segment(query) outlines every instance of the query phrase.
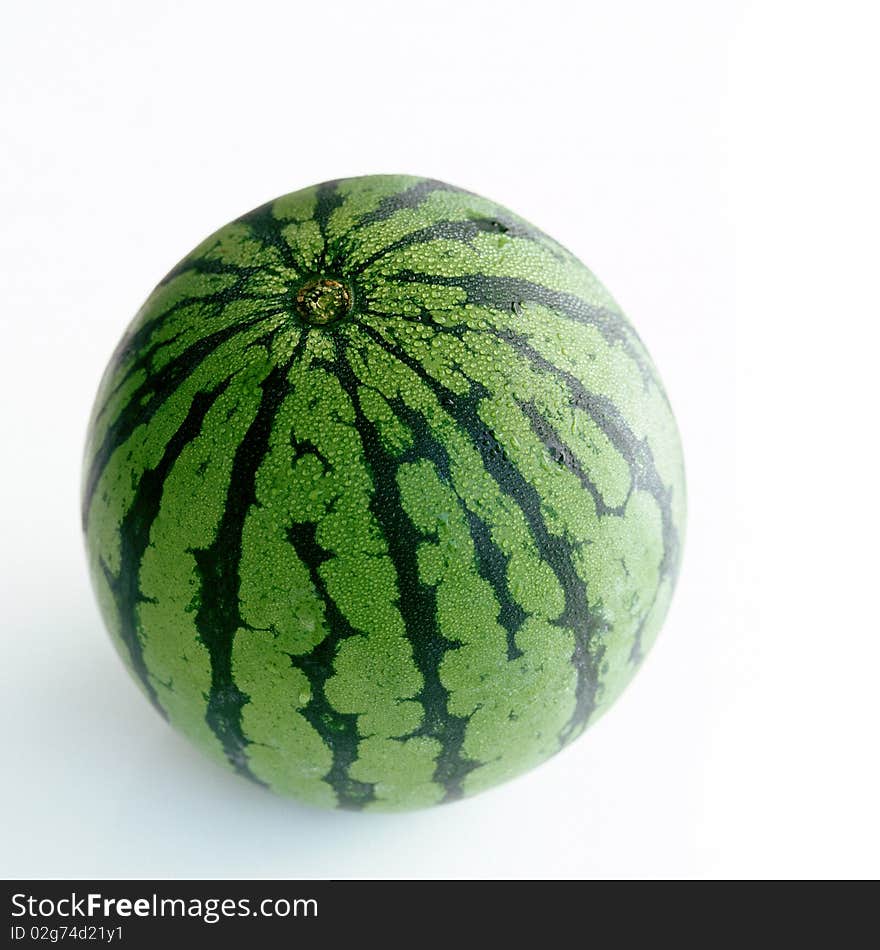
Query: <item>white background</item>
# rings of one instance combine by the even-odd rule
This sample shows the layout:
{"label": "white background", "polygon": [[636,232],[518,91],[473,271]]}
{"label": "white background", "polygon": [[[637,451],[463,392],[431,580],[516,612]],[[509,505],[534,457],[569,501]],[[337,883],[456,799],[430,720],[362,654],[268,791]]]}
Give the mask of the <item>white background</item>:
{"label": "white background", "polygon": [[[0,871],[7,876],[532,877],[876,876],[880,872],[878,722],[877,366],[878,358],[877,26],[870,3],[754,2],[408,3],[70,2],[17,4],[5,12],[0,51],[0,264],[2,463],[2,753]],[[684,435],[691,515],[681,582],[667,624],[644,669],[613,711],[574,746],[521,780],[451,807],[393,817],[315,812],[276,798],[204,761],[164,725],[130,682],[104,634],[87,580],[78,521],[79,468],[86,420],[99,375],[125,325],[158,278],[213,228],[272,197],[331,177],[402,171],[445,179],[505,203],[574,249],[612,290],[639,329],[663,374]]]}

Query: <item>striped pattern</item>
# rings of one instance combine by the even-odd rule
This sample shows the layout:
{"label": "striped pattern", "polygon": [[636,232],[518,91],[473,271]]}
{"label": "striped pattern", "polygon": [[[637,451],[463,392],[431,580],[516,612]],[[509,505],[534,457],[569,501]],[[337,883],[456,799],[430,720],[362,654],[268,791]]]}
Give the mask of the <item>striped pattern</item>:
{"label": "striped pattern", "polygon": [[96,401],[86,452],[83,513],[93,583],[119,652],[158,711],[212,756],[260,784],[317,805],[365,809],[411,808],[456,799],[507,779],[557,752],[610,704],[629,679],[662,624],[677,574],[685,512],[682,460],[674,420],[649,356],[608,293],[569,252],[503,207],[439,182],[396,175],[328,182],[265,205],[213,234],[167,276],[139,312],[109,364]]}

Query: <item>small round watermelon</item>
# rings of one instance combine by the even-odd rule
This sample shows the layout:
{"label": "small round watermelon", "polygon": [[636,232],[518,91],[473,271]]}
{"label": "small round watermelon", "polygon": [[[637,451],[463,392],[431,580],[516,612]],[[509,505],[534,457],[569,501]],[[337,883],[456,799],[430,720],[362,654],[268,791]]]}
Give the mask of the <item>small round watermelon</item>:
{"label": "small round watermelon", "polygon": [[686,510],[680,442],[667,398],[643,344],[604,287],[568,250],[504,207],[440,181],[384,174],[333,181],[280,197],[218,230],[178,264],[154,290],[124,335],[100,384],[87,439],[82,511],[91,575],[104,619],[123,660],[159,713],[210,756],[258,784],[313,805],[363,810],[407,809],[455,800],[509,779],[558,752],[601,715],[628,682],[663,622],[677,575]]}

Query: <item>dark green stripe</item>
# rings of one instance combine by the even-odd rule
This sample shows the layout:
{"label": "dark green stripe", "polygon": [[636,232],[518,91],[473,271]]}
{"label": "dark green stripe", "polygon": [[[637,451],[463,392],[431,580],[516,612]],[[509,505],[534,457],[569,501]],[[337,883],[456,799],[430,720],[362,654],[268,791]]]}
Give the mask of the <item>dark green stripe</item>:
{"label": "dark green stripe", "polygon": [[[308,677],[311,689],[310,699],[301,712],[332,752],[333,764],[324,779],[335,791],[339,807],[357,811],[375,798],[374,785],[353,779],[348,771],[358,756],[359,735],[356,715],[342,713],[335,709],[326,697],[325,688],[328,679],[334,675],[334,661],[342,640],[361,635],[350,624],[329,593],[320,571],[321,565],[331,559],[331,555],[318,545],[316,539],[316,523],[295,523],[289,529],[288,538],[298,557],[309,571],[311,581],[324,605],[329,634],[306,655],[290,655],[291,663]],[[302,444],[297,444],[297,452],[303,449]],[[311,448],[313,452],[325,461],[315,449]]]}
{"label": "dark green stripe", "polygon": [[[461,194],[470,194],[470,193],[435,180],[425,180],[402,191],[385,197],[380,202],[377,208],[360,216],[349,228],[346,234],[340,236],[333,262],[335,266],[341,264],[345,257],[356,249],[358,239],[362,231],[369,226],[388,219],[399,211],[416,209],[434,192],[445,192]],[[353,273],[347,269],[346,273]]]}
{"label": "dark green stripe", "polygon": [[[171,270],[167,272],[157,285],[154,291],[166,286],[174,279],[189,271],[202,267],[201,273],[209,272],[207,265],[213,263],[202,257],[194,257],[189,255],[177,263]],[[213,261],[216,268],[222,268],[224,273],[234,273],[245,281],[247,276],[259,270],[259,265],[249,269],[243,268],[239,265],[221,261]],[[220,232],[216,232],[212,237],[216,237]],[[212,273],[218,273],[216,269]],[[164,312],[159,318],[164,316]]]}
{"label": "dark green stripe", "polygon": [[563,591],[565,607],[562,614],[553,623],[574,633],[576,647],[572,659],[577,673],[576,702],[574,711],[562,739],[566,741],[581,724],[586,722],[594,707],[598,683],[595,671],[601,661],[600,643],[588,644],[591,632],[586,587],[575,567],[573,547],[565,538],[550,534],[543,520],[540,495],[509,458],[478,414],[477,406],[491,395],[486,388],[474,380],[469,380],[470,388],[463,396],[447,389],[426,370],[423,365],[371,327],[363,325],[363,331],[389,354],[413,371],[441,402],[446,412],[462,429],[480,454],[484,467],[505,494],[512,498],[523,513],[540,556],[554,572]]}
{"label": "dark green stripe", "polygon": [[[172,344],[188,331],[191,327],[184,327],[177,333],[167,338],[158,340],[147,347],[148,342],[158,329],[180,308],[199,302],[210,309],[207,316],[212,319],[221,314],[226,304],[219,293],[185,298],[168,307],[160,316],[154,318],[141,326],[135,331],[126,334],[112,355],[110,364],[117,371],[118,379],[115,386],[107,395],[96,417],[96,421],[101,419],[107,411],[117,393],[134,374],[141,370],[149,371],[155,356],[161,349]],[[128,365],[121,369],[128,360]]]}
{"label": "dark green stripe", "polygon": [[450,459],[445,446],[435,438],[419,413],[398,397],[388,400],[391,409],[406,424],[410,431],[418,435],[418,443],[400,461],[414,460],[425,457],[434,464],[442,479],[459,498],[474,546],[477,572],[491,587],[499,607],[498,621],[505,630],[508,660],[514,660],[524,655],[516,644],[516,635],[528,615],[511,594],[507,581],[508,558],[492,538],[488,527],[478,514],[470,509],[455,489],[450,474]]}
{"label": "dark green stripe", "polygon": [[[275,250],[280,254],[284,265],[300,274],[305,273],[307,269],[304,262],[296,260],[293,249],[283,236],[282,231],[284,223],[275,218],[273,211],[276,202],[272,201],[261,206],[248,213],[238,220],[247,225],[253,235],[265,248]],[[265,265],[261,264],[255,269],[260,270],[265,269]]]}
{"label": "dark green stripe", "polygon": [[505,630],[508,661],[513,661],[524,655],[522,650],[516,645],[516,636],[527,618],[527,614],[520,604],[514,599],[508,587],[507,576],[508,558],[495,543],[485,522],[468,507],[463,505],[468,524],[470,534],[474,544],[477,569],[479,574],[491,587],[499,606],[498,621]]}
{"label": "dark green stripe", "polygon": [[134,360],[122,374],[117,384],[104,401],[96,418],[100,418],[106,411],[113,396],[131,375],[139,369],[148,369],[152,358],[157,351],[184,333],[188,327],[166,340],[158,341],[144,353],[144,348],[157,329],[171,316],[179,310],[196,302],[212,308],[210,316],[214,317],[221,312],[227,300],[226,293],[240,293],[243,280],[226,290],[203,295],[188,296],[170,305],[159,314],[127,331],[113,352],[109,363],[117,372],[128,359]]}
{"label": "dark green stripe", "polygon": [[208,548],[192,550],[200,580],[200,598],[195,620],[201,641],[209,652],[211,667],[211,682],[206,720],[220,741],[229,761],[238,772],[262,784],[249,769],[246,751],[248,742],[241,729],[241,709],[249,699],[235,684],[232,673],[232,646],[237,630],[248,626],[240,615],[239,592],[243,525],[249,509],[256,501],[255,482],[257,470],[266,454],[274,421],[288,387],[286,379],[288,366],[274,367],[262,383],[260,401],[255,417],[235,452],[222,517],[214,540]]}
{"label": "dark green stripe", "polygon": [[140,566],[149,544],[151,528],[159,512],[165,479],[186,446],[198,436],[208,411],[229,384],[228,378],[210,393],[197,393],[183,422],[168,443],[157,466],[144,472],[132,502],[120,526],[120,567],[118,576],[113,574],[102,558],[101,567],[115,601],[120,621],[120,636],[127,648],[133,672],[143,684],[150,699],[162,716],[166,715],[159,703],[143,658],[143,649],[138,634],[137,606],[144,600],[139,585]]}
{"label": "dark green stripe", "polygon": [[464,190],[433,179],[427,179],[417,183],[406,189],[383,198],[376,209],[361,216],[352,230],[352,236],[355,237],[362,228],[387,219],[401,210],[418,208],[430,195],[436,192],[446,192],[460,194],[472,194]]}
{"label": "dark green stripe", "polygon": [[[624,510],[630,494],[635,490],[646,490],[657,503],[661,516],[661,534],[663,550],[659,571],[661,581],[677,574],[680,555],[680,539],[673,520],[671,490],[664,485],[657,469],[647,439],[640,439],[634,434],[617,407],[608,397],[588,391],[574,375],[548,362],[525,338],[508,331],[493,331],[495,335],[509,343],[516,351],[527,358],[536,369],[550,374],[564,382],[571,395],[574,406],[587,412],[615,449],[626,462],[630,472],[631,486],[627,499],[620,507]],[[646,610],[636,630],[630,658],[633,663],[638,663],[642,656],[641,640],[646,623],[657,594],[655,589],[654,598]]]}
{"label": "dark green stripe", "polygon": [[[477,330],[467,326],[448,326],[434,325],[436,331],[462,339],[466,333],[477,333],[490,335],[507,344],[518,354],[524,357],[538,371],[548,374],[561,381],[569,391],[573,406],[586,412],[626,463],[630,471],[631,483],[630,493],[637,489],[646,491],[655,499],[661,512],[664,555],[661,567],[661,576],[673,576],[677,571],[680,553],[680,540],[674,524],[671,490],[663,484],[647,440],[636,436],[610,397],[588,391],[577,377],[552,363],[534,347],[527,337],[510,329],[486,328]],[[579,465],[573,452],[560,442],[564,458],[559,459],[574,471],[591,494],[598,489],[588,487],[586,474],[578,471]],[[602,501],[608,514],[621,514],[627,502],[616,508],[610,508]],[[375,316],[392,316],[370,309],[369,314]],[[659,381],[655,381],[655,386],[666,398]],[[423,326],[423,320],[409,321]],[[549,429],[549,425],[544,419],[544,426]],[[395,319],[409,320],[402,316]]]}
{"label": "dark green stripe", "polygon": [[318,225],[323,243],[323,247],[316,266],[316,272],[322,273],[329,267],[331,271],[338,265],[336,247],[331,250],[328,241],[327,227],[331,214],[342,205],[344,199],[338,190],[339,180],[332,180],[319,185],[316,192],[316,203],[313,217]]}
{"label": "dark green stripe", "polygon": [[[303,672],[309,679],[311,694],[308,702],[301,710],[302,714],[319,734],[325,744],[332,752],[333,765],[324,779],[334,790],[339,806],[351,810],[358,810],[375,799],[374,784],[359,781],[349,776],[349,768],[357,760],[359,739],[357,715],[341,713],[326,699],[325,684],[334,674],[335,658],[342,640],[361,635],[348,621],[329,592],[320,570],[322,565],[333,557],[316,540],[317,525],[312,522],[293,523],[288,530],[288,538],[297,556],[307,569],[313,586],[324,605],[328,635],[305,655],[289,654],[292,665]],[[294,462],[310,453],[320,460],[326,472],[329,462],[316,446],[307,441],[294,441]]]}
{"label": "dark green stripe", "polygon": [[[200,275],[233,275],[241,281],[245,286],[249,278],[259,275],[267,266],[263,263],[249,265],[237,264],[217,258],[201,256],[185,260],[177,273],[178,276],[189,272],[193,272]],[[218,291],[214,294],[226,299],[261,299],[263,295],[238,291],[237,284],[224,290]]]}
{"label": "dark green stripe", "polygon": [[401,551],[410,551],[415,582],[430,593],[423,610],[428,613],[430,626],[418,627],[414,643],[411,625],[407,624],[408,637],[413,645],[415,661],[425,680],[425,685],[418,698],[426,708],[425,721],[412,735],[434,738],[441,742],[441,752],[437,757],[433,780],[445,788],[443,803],[462,798],[464,777],[481,763],[464,756],[462,751],[469,718],[448,712],[449,692],[440,679],[440,666],[447,651],[460,649],[460,641],[448,639],[437,627],[436,588],[418,580],[417,549],[423,539],[403,508],[396,476],[399,465],[427,460],[431,462],[441,482],[453,490],[448,452],[435,437],[418,414],[398,397],[387,400],[390,407],[412,433],[412,443],[390,464],[395,466],[395,504],[399,509],[399,520],[407,525],[407,536],[402,538]]}
{"label": "dark green stripe", "polygon": [[[441,220],[408,234],[376,251],[365,261],[352,268],[347,269],[346,273],[353,277],[359,276],[379,261],[398,251],[439,240],[457,241],[464,244],[469,244],[481,234],[491,230],[491,225],[499,223],[490,219],[476,218],[468,220]],[[538,232],[528,232],[522,229],[515,235],[537,243],[541,236]],[[398,275],[391,274],[392,280]],[[505,225],[504,232],[509,230]]]}
{"label": "dark green stripe", "polygon": [[613,401],[606,396],[588,391],[575,376],[550,362],[543,356],[524,338],[507,331],[498,331],[497,336],[507,342],[537,369],[549,374],[563,382],[571,395],[573,406],[587,412],[615,449],[628,465],[632,484],[630,490],[645,490],[654,498],[660,510],[662,522],[663,558],[661,564],[661,577],[676,573],[678,565],[680,544],[672,513],[672,492],[664,484],[657,470],[647,438],[638,439]]}
{"label": "dark green stripe", "polygon": [[84,488],[82,516],[83,530],[87,529],[88,516],[98,482],[115,450],[126,442],[138,427],[149,422],[168,400],[205,359],[224,343],[265,319],[267,315],[263,314],[253,319],[232,325],[200,339],[160,369],[150,375],[131,395],[116,419],[108,426],[100,445],[93,450]]}
{"label": "dark green stripe", "polygon": [[111,364],[118,370],[126,358],[137,355],[124,371],[119,374],[119,379],[108,393],[101,406],[94,417],[94,424],[100,422],[106,414],[115,398],[124,385],[138,372],[142,370],[148,374],[156,354],[163,348],[174,344],[180,337],[186,333],[186,328],[166,339],[157,341],[146,349],[134,350],[127,354],[123,346],[118,347],[114,354]]}
{"label": "dark green stripe", "polygon": [[[615,311],[592,306],[575,294],[557,291],[524,279],[481,274],[454,276],[434,275],[405,269],[389,275],[386,279],[406,283],[419,283],[457,287],[464,291],[468,304],[490,308],[505,313],[516,312],[525,303],[537,304],[576,322],[595,327],[609,345],[619,345],[637,366],[645,384],[652,384],[663,392],[636,332]],[[393,314],[382,314],[394,318]]]}
{"label": "dark green stripe", "polygon": [[541,414],[533,402],[517,400],[517,405],[528,420],[535,435],[542,443],[553,461],[561,465],[577,477],[581,485],[593,498],[598,516],[612,515],[623,516],[625,509],[625,503],[615,507],[609,506],[604,500],[598,488],[585,471],[574,452],[559,435],[555,429]]}
{"label": "dark green stripe", "polygon": [[415,441],[409,452],[397,459],[386,450],[375,426],[363,411],[358,395],[360,383],[343,356],[336,366],[336,374],[355,411],[355,425],[374,484],[370,508],[381,528],[396,573],[398,586],[398,608],[402,616],[415,663],[423,678],[423,686],[416,698],[424,708],[423,724],[408,737],[420,736],[433,738],[440,743],[433,779],[444,788],[444,802],[462,797],[462,780],[478,764],[461,755],[467,719],[450,713],[448,706],[449,693],[440,678],[439,667],[446,652],[461,645],[445,638],[437,626],[435,589],[422,582],[418,575],[417,552],[422,537],[406,513],[401,500],[396,474],[401,462],[423,457],[430,448],[423,443],[423,427],[413,433]]}

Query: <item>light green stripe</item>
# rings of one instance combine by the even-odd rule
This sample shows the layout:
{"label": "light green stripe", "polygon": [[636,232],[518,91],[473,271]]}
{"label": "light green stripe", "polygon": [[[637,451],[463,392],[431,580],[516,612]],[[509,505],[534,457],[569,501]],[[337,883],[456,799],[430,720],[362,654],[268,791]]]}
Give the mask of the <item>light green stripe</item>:
{"label": "light green stripe", "polygon": [[208,650],[201,642],[196,624],[200,582],[194,551],[208,548],[214,540],[223,511],[235,449],[253,420],[259,404],[259,390],[246,375],[233,380],[208,413],[199,436],[186,446],[165,480],[161,506],[150,533],[150,545],[144,555],[140,573],[140,586],[144,601],[137,609],[138,630],[146,666],[159,701],[171,720],[182,732],[210,751],[215,760],[226,761],[222,746],[205,721],[211,678],[211,665]]}

